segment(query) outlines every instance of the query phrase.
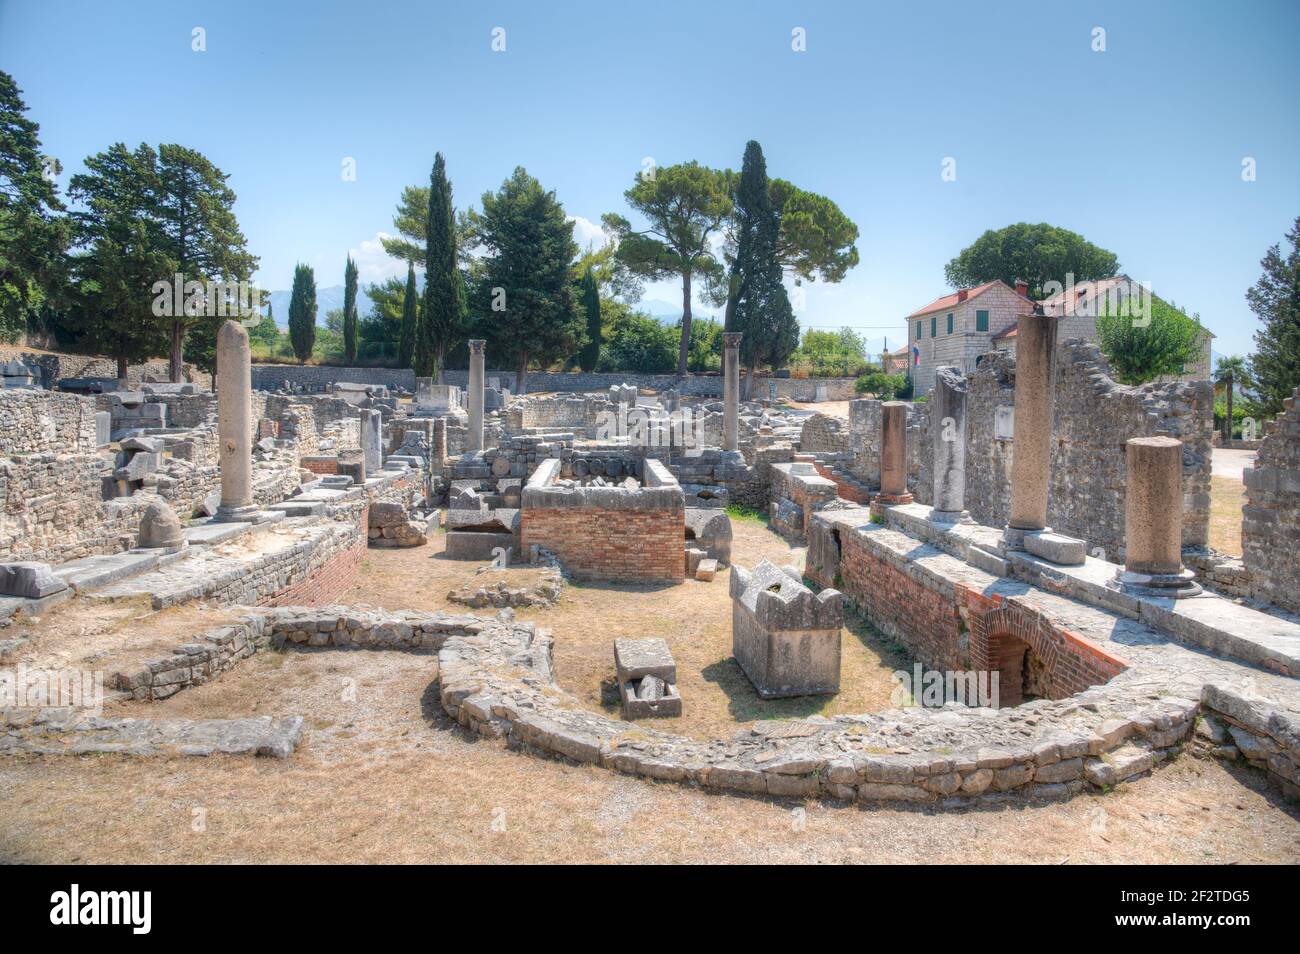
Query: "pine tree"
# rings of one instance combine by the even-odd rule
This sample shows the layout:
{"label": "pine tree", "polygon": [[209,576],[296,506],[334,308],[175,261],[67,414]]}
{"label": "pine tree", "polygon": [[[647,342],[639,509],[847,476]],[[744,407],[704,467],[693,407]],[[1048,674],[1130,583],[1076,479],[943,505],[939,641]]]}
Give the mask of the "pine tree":
{"label": "pine tree", "polygon": [[414,347],[419,319],[419,303],[417,295],[416,276],[413,263],[408,262],[408,274],[403,298],[400,334],[398,345],[398,366],[403,369],[412,367]]}
{"label": "pine tree", "polygon": [[592,372],[596,367],[599,359],[602,340],[601,309],[599,293],[593,269],[588,265],[580,282],[580,303],[586,317],[586,327],[587,341],[579,357],[579,365],[584,372]]}
{"label": "pine tree", "polygon": [[289,335],[294,352],[299,361],[304,363],[311,356],[315,342],[317,305],[314,272],[310,266],[297,264],[295,268],[289,311]]}
{"label": "pine tree", "polygon": [[750,141],[746,147],[736,198],[737,248],[729,279],[734,304],[726,316],[726,330],[745,334],[741,344],[741,360],[748,369],[746,393],[751,387],[755,369],[765,362],[775,368],[785,361],[798,345],[798,328],[783,281],[783,270],[777,254],[780,223],[770,196],[764,156],[758,142]]}
{"label": "pine tree", "polygon": [[515,393],[524,394],[527,369],[532,362],[544,366],[573,354],[582,338],[584,320],[576,306],[571,268],[578,251],[572,237],[573,226],[553,192],[548,192],[520,166],[497,192],[482,195],[482,211],[470,214],[477,242],[488,252],[481,260],[481,272],[474,283],[476,309],[484,316],[477,332],[488,341],[494,360],[512,361],[516,369]]}
{"label": "pine tree", "polygon": [[445,161],[441,153],[437,153],[430,178],[429,201],[426,231],[424,308],[416,348],[416,371],[422,376],[428,376],[432,364],[440,376],[444,368],[446,353],[457,330],[462,325],[464,302],[463,291],[458,268],[455,223],[451,186],[446,176]]}
{"label": "pine tree", "polygon": [[343,332],[345,363],[350,366],[356,363],[358,333],[357,288],[358,272],[356,264],[349,254],[345,268],[345,279]]}
{"label": "pine tree", "polygon": [[1246,294],[1249,306],[1264,325],[1255,334],[1256,351],[1251,360],[1251,372],[1256,391],[1267,413],[1280,413],[1284,402],[1300,384],[1300,216],[1285,237],[1291,247],[1284,259],[1279,245],[1273,245],[1261,261],[1263,272],[1259,280]]}

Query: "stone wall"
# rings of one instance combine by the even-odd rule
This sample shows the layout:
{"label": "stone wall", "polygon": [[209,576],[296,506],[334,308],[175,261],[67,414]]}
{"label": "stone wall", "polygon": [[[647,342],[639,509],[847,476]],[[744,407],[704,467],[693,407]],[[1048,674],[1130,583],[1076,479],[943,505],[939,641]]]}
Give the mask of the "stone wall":
{"label": "stone wall", "polygon": [[0,457],[46,453],[66,454],[94,452],[97,447],[95,425],[96,404],[93,398],[64,393],[22,389],[2,389],[0,393]]}
{"label": "stone wall", "polygon": [[[1123,561],[1124,541],[1125,441],[1134,437],[1169,435],[1184,441],[1183,492],[1183,546],[1189,548],[1204,547],[1208,538],[1212,416],[1212,388],[1204,382],[1155,383],[1132,387],[1115,383],[1097,345],[1073,339],[1060,348],[1056,382],[1048,521],[1055,530],[1084,539],[1090,551],[1100,546],[1111,561]],[[977,522],[994,527],[1005,525],[1009,510],[1015,387],[1015,359],[1004,352],[990,352],[969,379],[966,448],[966,507]],[[879,486],[880,402],[860,399],[850,404],[851,474],[871,486]],[[919,402],[910,410],[907,438],[909,489],[919,503],[931,504],[933,487],[931,426],[928,402]]]}
{"label": "stone wall", "polygon": [[287,381],[294,387],[303,387],[315,391],[326,391],[332,383],[347,383],[381,385],[391,388],[399,388],[411,393],[415,392],[415,373],[410,369],[288,365],[253,364],[251,368],[252,385],[255,390],[276,391]]}
{"label": "stone wall", "polygon": [[1251,587],[1257,597],[1296,613],[1300,613],[1300,518],[1300,388],[1285,403],[1284,410],[1270,426],[1257,455],[1254,467],[1245,470],[1246,499],[1242,528],[1243,563],[1251,579]]}
{"label": "stone wall", "polygon": [[806,419],[801,430],[800,443],[800,451],[807,453],[829,452],[834,453],[845,453],[851,451],[850,435],[851,431],[851,423],[847,424],[841,418],[818,413]]}

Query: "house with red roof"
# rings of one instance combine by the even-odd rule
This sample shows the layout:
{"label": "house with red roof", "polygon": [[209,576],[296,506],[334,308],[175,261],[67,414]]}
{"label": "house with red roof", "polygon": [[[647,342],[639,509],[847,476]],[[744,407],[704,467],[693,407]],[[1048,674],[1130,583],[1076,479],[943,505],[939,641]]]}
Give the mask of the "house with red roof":
{"label": "house with red roof", "polygon": [[967,373],[973,372],[980,356],[995,348],[994,339],[1015,328],[1019,315],[1033,311],[1033,303],[1029,300],[1027,283],[1019,281],[1014,289],[999,279],[968,289],[961,289],[936,299],[907,316],[908,333],[909,373],[912,377],[914,398],[927,394],[933,388],[936,367],[954,366]]}

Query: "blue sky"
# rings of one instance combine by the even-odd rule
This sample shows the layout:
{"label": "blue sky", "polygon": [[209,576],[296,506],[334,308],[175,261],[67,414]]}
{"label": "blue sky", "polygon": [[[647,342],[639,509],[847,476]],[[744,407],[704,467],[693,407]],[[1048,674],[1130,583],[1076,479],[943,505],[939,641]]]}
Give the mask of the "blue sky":
{"label": "blue sky", "polygon": [[[178,142],[202,151],[228,173],[263,288],[288,288],[295,260],[315,265],[320,285],[341,284],[345,254],[358,256],[364,282],[403,272],[377,245],[403,185],[426,181],[435,150],[445,153],[458,207],[476,203],[521,164],[555,192],[588,238],[604,211],[628,212],[621,196],[645,159],[738,167],[746,139],[762,143],[770,172],[833,198],[861,227],[861,264],[841,285],[810,285],[799,316],[805,327],[853,326],[874,342],[903,343],[905,314],[946,291],[942,265],[985,230],[1018,221],[1049,221],[1116,252],[1126,273],[1203,317],[1222,353],[1247,353],[1256,324],[1243,299],[1267,247],[1279,241],[1300,211],[1300,6],[1294,2],[868,4],[863,2],[447,3],[85,2],[0,0],[0,66],[14,75],[41,130],[45,150],[64,162],[63,185],[89,155],[117,141]],[[648,288],[648,298],[679,301],[675,285]],[[943,158],[956,159],[957,181],[940,181]],[[1242,157],[1255,158],[1257,181],[1242,182]],[[506,29],[506,52],[491,51],[491,30]],[[791,50],[793,28],[806,29],[807,51]],[[1106,29],[1106,52],[1092,51],[1093,28]],[[194,27],[206,30],[206,52],[191,50]],[[345,156],[356,160],[356,182],[341,177]]]}

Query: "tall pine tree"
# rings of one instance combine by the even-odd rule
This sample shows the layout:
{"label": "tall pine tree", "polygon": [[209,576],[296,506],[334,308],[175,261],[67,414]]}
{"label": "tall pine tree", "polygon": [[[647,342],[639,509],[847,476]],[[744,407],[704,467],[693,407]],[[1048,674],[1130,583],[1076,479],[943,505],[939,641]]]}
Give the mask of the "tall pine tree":
{"label": "tall pine tree", "polygon": [[780,223],[770,195],[764,157],[758,142],[750,140],[746,147],[736,198],[737,248],[729,278],[733,304],[726,316],[726,330],[743,333],[740,358],[747,368],[746,395],[751,388],[755,369],[761,364],[780,365],[797,349],[799,330],[783,282],[783,269],[777,253]]}
{"label": "tall pine tree", "polygon": [[1291,248],[1284,258],[1279,244],[1272,245],[1261,262],[1263,273],[1257,283],[1246,294],[1248,305],[1264,325],[1255,333],[1256,351],[1251,360],[1251,369],[1256,391],[1269,414],[1281,412],[1283,402],[1300,384],[1300,216],[1285,237]]}
{"label": "tall pine tree", "polygon": [[457,331],[462,324],[464,299],[457,258],[456,229],[451,186],[447,178],[444,157],[437,152],[431,174],[426,232],[424,306],[415,348],[416,375],[429,376],[435,366],[440,377],[445,365],[445,356]]}
{"label": "tall pine tree", "polygon": [[291,343],[295,354],[300,362],[305,362],[312,354],[315,340],[317,303],[314,271],[309,265],[296,264],[289,308],[288,327]]}
{"label": "tall pine tree", "polygon": [[404,369],[412,367],[415,341],[419,322],[419,304],[414,264],[408,261],[408,274],[403,297],[400,333],[398,345],[398,366]]}
{"label": "tall pine tree", "polygon": [[343,332],[345,363],[350,366],[356,363],[358,330],[357,293],[358,270],[355,263],[349,254],[345,268],[345,278]]}
{"label": "tall pine tree", "polygon": [[585,372],[591,372],[596,368],[599,358],[602,340],[601,311],[599,291],[592,266],[588,266],[579,284],[580,304],[585,314],[587,341],[579,356],[579,366]]}
{"label": "tall pine tree", "polygon": [[581,340],[585,321],[576,308],[571,268],[578,251],[572,237],[573,226],[553,193],[547,191],[520,166],[497,192],[482,195],[482,211],[470,214],[476,240],[488,252],[479,261],[479,272],[473,285],[476,309],[484,316],[477,333],[488,340],[492,355],[503,361],[512,361],[517,370],[515,393],[524,394],[527,369],[534,362],[543,367],[573,354]]}

